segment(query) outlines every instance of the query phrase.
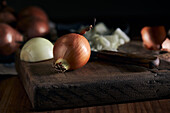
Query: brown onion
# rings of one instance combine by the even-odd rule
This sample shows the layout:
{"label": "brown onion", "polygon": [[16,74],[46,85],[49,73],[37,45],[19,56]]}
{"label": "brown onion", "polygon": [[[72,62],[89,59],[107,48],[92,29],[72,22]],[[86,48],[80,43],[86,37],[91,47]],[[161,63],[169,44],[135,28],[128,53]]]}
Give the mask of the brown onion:
{"label": "brown onion", "polygon": [[45,12],[40,7],[36,6],[30,6],[28,7],[27,7],[21,11],[19,12],[18,17],[19,20],[17,24],[17,29],[24,34],[24,35],[28,38],[24,40],[27,40],[34,37],[43,37],[49,33],[49,27],[48,18]]}
{"label": "brown onion", "polygon": [[170,52],[170,39],[169,38],[165,38],[167,39],[162,43],[162,49],[161,50]]}
{"label": "brown onion", "polygon": [[2,0],[1,4],[0,5],[0,22],[3,23],[12,24],[10,23],[16,22],[16,18],[14,14],[15,13],[14,9],[8,6],[7,5],[6,1],[4,0]]}
{"label": "brown onion", "polygon": [[80,68],[85,65],[88,61],[90,57],[91,51],[91,49],[88,40],[82,35],[74,33],[70,33],[60,37],[60,38],[56,40],[53,51],[54,58],[54,62],[56,69],[57,69],[62,72],[66,71],[67,70],[72,70]]}
{"label": "brown onion", "polygon": [[25,18],[24,18],[17,23],[17,29],[21,32],[27,37],[29,38],[25,40],[27,40],[34,37],[39,37],[44,36],[49,33],[49,26],[48,22],[38,18],[31,17],[27,18],[29,17]]}
{"label": "brown onion", "polygon": [[18,42],[24,41],[23,40],[23,36],[17,31],[8,25],[4,23],[0,23],[0,54],[3,55],[9,55],[13,53],[19,48],[20,44]]}
{"label": "brown onion", "polygon": [[44,10],[37,6],[30,6],[25,8],[19,12],[18,17],[19,20],[25,18],[29,17],[33,17],[41,19],[45,21],[48,21],[48,17]]}
{"label": "brown onion", "polygon": [[166,37],[166,31],[164,26],[152,26],[154,27],[148,26],[146,26],[142,28],[141,33],[144,47],[151,50],[157,50],[161,49],[161,45],[165,39]]}
{"label": "brown onion", "polygon": [[8,24],[15,22],[16,20],[15,16],[13,15],[9,12],[0,12],[0,22],[3,23],[10,23]]}

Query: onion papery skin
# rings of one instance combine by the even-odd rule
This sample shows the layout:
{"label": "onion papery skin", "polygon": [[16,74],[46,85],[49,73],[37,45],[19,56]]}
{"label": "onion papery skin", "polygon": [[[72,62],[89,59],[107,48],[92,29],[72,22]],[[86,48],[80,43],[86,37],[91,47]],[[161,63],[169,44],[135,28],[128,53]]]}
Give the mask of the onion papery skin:
{"label": "onion papery skin", "polygon": [[144,47],[150,50],[159,50],[161,49],[161,45],[165,39],[166,37],[166,31],[164,26],[151,26],[153,27],[149,26],[146,26],[142,28],[141,33]]}
{"label": "onion papery skin", "polygon": [[58,39],[56,41],[54,45],[53,53],[54,57],[54,63],[58,62],[58,60],[63,60],[67,62],[69,66],[70,67],[65,70],[74,70],[83,67],[88,61],[90,57],[91,51],[90,45],[87,39],[82,35],[74,33],[70,33],[62,36]]}

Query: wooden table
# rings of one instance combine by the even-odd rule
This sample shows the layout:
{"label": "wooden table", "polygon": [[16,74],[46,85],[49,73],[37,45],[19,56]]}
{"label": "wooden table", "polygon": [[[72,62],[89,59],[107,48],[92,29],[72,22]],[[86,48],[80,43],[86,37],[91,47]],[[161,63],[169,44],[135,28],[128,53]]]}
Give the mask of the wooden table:
{"label": "wooden table", "polygon": [[41,111],[37,111],[33,110],[33,109],[27,95],[21,82],[18,76],[4,75],[6,76],[0,76],[0,113],[8,113],[17,112],[15,113],[22,112],[33,113],[37,112],[48,113],[170,113],[170,99],[152,100],[150,100],[139,102],[123,103],[110,105],[96,106],[85,107],[79,108],[65,109],[61,110]]}

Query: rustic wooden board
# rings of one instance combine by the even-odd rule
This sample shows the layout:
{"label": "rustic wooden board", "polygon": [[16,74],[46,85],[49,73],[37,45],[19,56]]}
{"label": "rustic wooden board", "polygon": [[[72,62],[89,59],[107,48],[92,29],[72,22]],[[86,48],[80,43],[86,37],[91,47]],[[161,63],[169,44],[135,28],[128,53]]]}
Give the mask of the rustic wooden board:
{"label": "rustic wooden board", "polygon": [[24,88],[21,83],[17,76],[13,76],[13,75],[9,77],[1,76],[0,77],[0,113],[169,113],[170,109],[170,99],[164,99],[148,101],[137,102],[129,103],[118,104],[114,104],[99,106],[85,107],[68,109],[58,110],[41,110],[41,112],[37,112],[37,110],[34,110],[24,89]]}
{"label": "rustic wooden board", "polygon": [[[63,73],[58,73],[52,66],[53,60],[43,61],[45,62],[29,63],[21,61],[17,56],[16,63],[16,68],[20,76],[22,82],[28,95],[33,107],[36,109],[60,109],[73,107],[77,107],[98,105],[137,101],[151,99],[155,99],[166,98],[170,97],[170,66],[168,62],[162,60],[162,66],[158,69],[149,69],[133,65],[121,64],[113,64],[100,61],[89,61],[85,66],[81,68],[76,70]],[[123,51],[135,53],[140,50],[140,52],[144,54],[144,53],[156,55],[157,53],[145,50],[139,42],[132,42],[119,49]]]}

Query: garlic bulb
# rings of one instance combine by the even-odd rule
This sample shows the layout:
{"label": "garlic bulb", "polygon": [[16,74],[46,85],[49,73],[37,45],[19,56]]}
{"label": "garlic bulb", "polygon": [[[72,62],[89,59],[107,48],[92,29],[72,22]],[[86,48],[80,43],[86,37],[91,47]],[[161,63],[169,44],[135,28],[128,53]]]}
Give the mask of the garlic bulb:
{"label": "garlic bulb", "polygon": [[53,57],[53,44],[48,40],[44,38],[38,37],[34,38],[33,38],[26,42],[21,50],[20,57],[21,60],[29,62],[36,62],[45,60],[52,59]]}

